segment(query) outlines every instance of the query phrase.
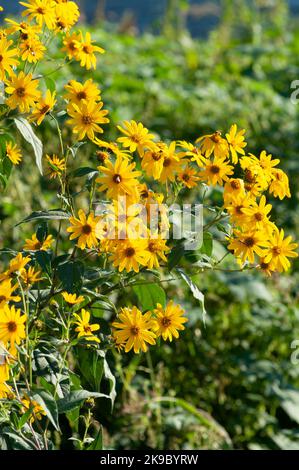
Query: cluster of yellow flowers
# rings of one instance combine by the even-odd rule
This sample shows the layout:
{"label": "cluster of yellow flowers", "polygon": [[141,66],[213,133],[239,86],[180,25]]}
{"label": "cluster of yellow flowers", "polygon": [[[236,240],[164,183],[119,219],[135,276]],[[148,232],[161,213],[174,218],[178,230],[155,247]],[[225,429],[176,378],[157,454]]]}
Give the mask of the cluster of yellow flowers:
{"label": "cluster of yellow flowers", "polygon": [[[199,137],[194,144],[186,141],[162,142],[140,122],[128,121],[118,127],[119,135],[116,142],[108,142],[97,137],[103,132],[102,125],[109,123],[108,111],[104,110],[99,87],[91,78],[82,83],[71,79],[64,87],[64,95],[58,98],[55,91],[43,89],[42,75],[35,74],[38,62],[42,60],[53,36],[58,36],[67,62],[75,61],[88,70],[96,67],[96,53],[102,54],[104,50],[92,41],[90,34],[72,30],[79,18],[79,9],[75,2],[64,0],[29,0],[20,4],[25,7],[21,23],[6,18],[8,26],[0,30],[0,80],[5,83],[5,103],[8,109],[20,114],[26,114],[29,121],[38,127],[48,115],[56,121],[61,139],[61,132],[54,114],[60,99],[68,115],[67,123],[71,128],[76,142],[88,139],[95,149],[99,164],[94,193],[109,201],[104,214],[96,215],[92,209],[92,197],[88,213],[81,208],[76,212],[73,202],[67,207],[71,212],[67,231],[80,249],[93,251],[111,262],[118,272],[133,272],[165,266],[170,249],[167,238],[162,231],[153,234],[141,215],[141,206],[148,208],[155,204],[159,209],[172,191],[176,198],[181,191],[219,185],[223,190],[222,214],[229,218],[232,228],[227,237],[228,249],[235,255],[242,266],[248,263],[267,273],[287,271],[290,266],[289,258],[297,257],[297,245],[270,219],[271,205],[266,200],[265,192],[280,199],[290,196],[288,176],[277,166],[281,162],[264,151],[257,157],[249,152],[246,156],[245,130],[238,130],[234,123],[224,138],[219,131]],[[40,271],[35,268],[34,252],[49,251],[54,241],[52,234],[41,239],[34,233],[31,238],[26,239],[23,251],[11,260],[8,268],[0,276],[0,346],[4,353],[0,355],[0,397],[8,394],[9,363],[15,361],[18,354],[17,347],[26,338],[27,314],[25,297],[32,285],[44,280]],[[187,319],[182,308],[171,300],[164,309],[159,303],[152,312],[142,313],[136,306],[123,308],[112,326],[112,334],[116,348],[127,352],[133,349],[135,353],[144,351],[160,337],[167,340],[177,339]],[[53,290],[52,297],[59,295],[72,311],[67,330],[73,325],[78,337],[94,343],[101,342],[96,333],[101,327],[90,323],[91,315],[83,295]],[[46,155],[50,179],[58,178],[63,188],[68,177],[67,152],[61,144],[61,155]],[[21,150],[9,139],[6,143],[6,157],[17,166],[22,160]],[[24,395],[23,400],[24,410],[33,407],[38,418],[43,414],[42,408]],[[24,312],[9,303],[24,302]],[[160,189],[157,193],[151,187]]]}

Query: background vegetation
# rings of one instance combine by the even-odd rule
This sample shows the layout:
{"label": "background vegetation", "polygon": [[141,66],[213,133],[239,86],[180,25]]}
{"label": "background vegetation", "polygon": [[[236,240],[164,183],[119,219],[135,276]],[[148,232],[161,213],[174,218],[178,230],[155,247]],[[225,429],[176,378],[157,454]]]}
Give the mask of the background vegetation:
{"label": "background vegetation", "polygon": [[[299,366],[291,363],[292,341],[299,338],[298,260],[291,274],[266,279],[262,276],[216,271],[199,275],[196,281],[205,295],[207,313],[205,326],[198,303],[183,288],[172,283],[166,286],[169,299],[175,291],[176,297],[185,308],[190,321],[180,341],[154,349],[151,358],[128,355],[114,358],[114,369],[118,385],[114,411],[98,409],[93,412],[104,427],[104,445],[108,448],[170,448],[175,449],[222,448],[282,448],[299,449]],[[224,12],[219,25],[206,40],[193,40],[182,25],[171,22],[171,10],[162,35],[155,36],[148,33],[136,38],[123,28],[121,34],[115,25],[101,23],[93,27],[92,36],[107,50],[96,73],[90,74],[102,87],[104,100],[114,124],[124,119],[140,120],[164,139],[195,139],[198,135],[219,129],[227,130],[233,122],[247,129],[247,138],[253,150],[265,149],[281,159],[283,169],[289,173],[293,198],[278,205],[275,219],[299,240],[298,189],[299,164],[298,159],[299,140],[298,131],[299,106],[290,102],[291,82],[299,77],[299,34],[295,18],[291,20],[284,1],[274,2],[274,8],[261,7],[261,2],[241,2],[236,0],[224,2]],[[26,234],[25,228],[12,227],[11,219],[17,223],[24,214],[50,206],[55,185],[37,174],[29,148],[24,163],[14,171],[23,177],[11,178],[10,184],[0,201],[1,245],[20,244]],[[48,83],[69,80],[68,67],[58,68],[57,72],[48,78]],[[49,125],[40,130],[57,153],[59,148]],[[59,444],[62,449],[71,447],[72,428],[65,421],[65,440]],[[86,148],[79,155],[83,159],[97,158]],[[127,298],[136,294],[123,290],[117,295]],[[207,240],[205,250],[220,250],[217,243],[210,247]],[[88,74],[78,67],[78,73],[87,80]],[[210,197],[217,198],[216,190]]]}

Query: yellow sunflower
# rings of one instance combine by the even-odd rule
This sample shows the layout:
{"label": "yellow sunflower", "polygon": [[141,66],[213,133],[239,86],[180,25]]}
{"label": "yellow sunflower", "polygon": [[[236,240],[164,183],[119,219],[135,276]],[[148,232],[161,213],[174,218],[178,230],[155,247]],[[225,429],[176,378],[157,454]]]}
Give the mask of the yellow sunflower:
{"label": "yellow sunflower", "polygon": [[10,141],[8,142],[6,142],[6,155],[9,159],[14,165],[18,165],[21,161],[22,160],[22,156],[21,151],[17,145],[18,144],[14,144]]}
{"label": "yellow sunflower", "polygon": [[26,40],[21,42],[20,47],[21,58],[23,61],[27,61],[30,63],[36,63],[41,59],[42,59],[46,50],[45,46],[43,45],[41,41],[34,37],[31,37]]}
{"label": "yellow sunflower", "polygon": [[233,173],[233,166],[230,165],[228,160],[224,158],[218,157],[214,157],[213,161],[207,160],[206,166],[202,172],[200,172],[199,176],[201,180],[209,185],[214,185],[218,184],[222,186],[224,182],[228,180]]}
{"label": "yellow sunflower", "polygon": [[82,295],[78,296],[76,294],[72,294],[65,291],[61,293],[64,299],[68,304],[72,305],[76,305],[81,303],[84,301],[84,297]]}
{"label": "yellow sunflower", "polygon": [[148,349],[148,345],[154,345],[156,341],[156,334],[152,331],[155,326],[155,322],[151,313],[152,312],[148,312],[143,315],[137,307],[133,306],[132,308],[122,308],[116,321],[112,323],[113,331],[113,337],[115,341],[116,347],[122,345],[126,353],[133,349],[135,354],[141,351],[146,352]]}
{"label": "yellow sunflower", "polygon": [[133,121],[124,121],[124,127],[117,126],[118,130],[125,136],[117,139],[124,147],[128,147],[131,153],[137,150],[139,154],[142,155],[145,148],[153,146],[153,141],[154,135],[150,134],[147,128],[144,127],[142,123],[138,123],[132,120]]}
{"label": "yellow sunflower", "polygon": [[116,199],[120,196],[126,196],[136,201],[139,197],[138,190],[138,182],[137,178],[141,175],[141,172],[135,170],[136,164],[129,162],[127,158],[118,157],[114,163],[107,161],[105,166],[99,166],[98,169],[105,176],[99,176],[95,181],[100,184],[99,191],[107,191],[108,198]]}
{"label": "yellow sunflower", "polygon": [[89,79],[83,83],[81,83],[75,80],[70,80],[66,86],[65,84],[65,88],[67,92],[64,97],[71,103],[74,103],[78,105],[84,100],[88,101],[99,101],[101,98],[101,92],[97,85],[93,81],[92,79]]}
{"label": "yellow sunflower", "polygon": [[128,272],[132,271],[139,272],[141,266],[146,266],[149,261],[150,256],[148,250],[147,251],[148,243],[146,239],[128,240],[121,240],[117,242],[115,251],[112,255],[111,258],[114,267],[118,267],[118,269],[121,273],[124,269]]}
{"label": "yellow sunflower", "polygon": [[94,45],[89,32],[86,32],[85,39],[82,33],[80,35],[80,39],[76,41],[76,44],[78,52],[76,55],[76,60],[80,61],[80,65],[88,70],[92,69],[90,68],[96,69],[96,61],[97,63],[95,52],[103,54],[105,51],[104,49],[98,46]]}
{"label": "yellow sunflower", "polygon": [[74,318],[77,320],[73,323],[77,326],[75,330],[78,334],[78,338],[84,337],[83,338],[89,341],[100,342],[100,339],[93,334],[93,332],[97,331],[101,328],[99,324],[90,324],[90,313],[84,309],[82,309],[80,313],[81,314],[74,314]]}
{"label": "yellow sunflower", "polygon": [[38,85],[38,80],[32,78],[32,74],[25,75],[23,71],[18,74],[19,75],[14,75],[7,80],[7,86],[5,90],[7,94],[12,95],[6,100],[6,104],[12,109],[14,109],[18,107],[21,113],[29,112],[30,108],[35,107],[35,103],[40,99],[41,92],[37,89]]}
{"label": "yellow sunflower", "polygon": [[73,133],[78,134],[79,140],[83,140],[86,136],[93,141],[96,133],[103,133],[103,129],[99,125],[109,123],[109,119],[107,118],[108,110],[102,110],[103,102],[97,103],[93,101],[85,102],[87,101],[83,101],[78,105],[74,103],[69,105],[67,109],[68,114],[71,118],[67,122],[73,129]]}
{"label": "yellow sunflower", "polygon": [[36,105],[36,106],[32,111],[31,115],[29,119],[32,121],[36,122],[38,126],[40,125],[46,116],[48,114],[52,111],[56,103],[56,92],[51,93],[51,91],[47,89],[45,97],[41,98]]}
{"label": "yellow sunflower", "polygon": [[13,74],[13,67],[16,67],[19,63],[17,58],[19,54],[18,49],[14,48],[10,48],[14,41],[8,40],[3,36],[0,40],[0,80],[4,80],[7,72],[9,77]]}
{"label": "yellow sunflower", "polygon": [[83,250],[87,247],[91,249],[91,248],[95,248],[98,244],[98,240],[102,237],[102,226],[100,222],[101,218],[99,217],[95,217],[92,211],[87,217],[81,208],[78,213],[78,218],[72,217],[70,219],[71,226],[67,228],[67,232],[71,233],[70,240],[79,238],[77,244],[79,248]]}
{"label": "yellow sunflower", "polygon": [[290,267],[290,262],[287,258],[295,258],[299,256],[295,251],[298,247],[297,243],[292,242],[292,237],[288,236],[284,239],[284,231],[282,228],[280,231],[276,229],[270,239],[262,245],[266,248],[262,256],[265,263],[271,263],[272,267],[279,272],[287,271]]}
{"label": "yellow sunflower", "polygon": [[245,155],[245,153],[244,148],[248,145],[246,144],[244,135],[245,133],[245,129],[243,129],[239,131],[237,131],[237,125],[233,124],[230,129],[229,133],[226,134],[226,138],[228,142],[232,158],[232,162],[235,164],[238,163],[238,154]]}
{"label": "yellow sunflower", "polygon": [[12,301],[17,302],[21,300],[20,296],[14,296],[12,295],[14,291],[19,287],[16,283],[13,287],[10,280],[12,279],[6,279],[0,283],[0,309],[2,309],[5,305],[7,302]]}
{"label": "yellow sunflower", "polygon": [[64,47],[62,50],[67,53],[68,59],[76,59],[78,58],[79,50],[79,42],[81,37],[80,33],[74,32],[71,34],[67,33],[64,38],[63,43]]}
{"label": "yellow sunflower", "polygon": [[60,158],[56,155],[51,155],[53,156],[46,155],[46,157],[50,171],[49,173],[50,179],[54,179],[62,175],[66,168],[66,162],[65,158]]}
{"label": "yellow sunflower", "polygon": [[15,309],[14,305],[10,307],[6,305],[0,311],[0,339],[6,346],[9,342],[12,354],[15,354],[16,351],[15,344],[19,345],[22,339],[24,339],[26,335],[25,332],[25,326],[24,324],[27,318],[25,314],[22,315],[20,309]]}
{"label": "yellow sunflower", "polygon": [[48,235],[45,240],[42,241],[38,240],[37,235],[33,234],[31,238],[32,239],[26,239],[25,241],[24,250],[31,251],[47,251],[51,246],[54,241],[54,240],[52,235]]}
{"label": "yellow sunflower", "polygon": [[161,304],[157,304],[157,307],[154,311],[156,318],[156,324],[154,330],[157,336],[158,337],[162,336],[163,340],[168,340],[171,342],[173,338],[178,339],[179,335],[178,331],[181,331],[185,329],[183,324],[189,320],[183,316],[185,312],[181,306],[176,304],[171,300],[164,309]]}
{"label": "yellow sunflower", "polygon": [[22,6],[26,7],[26,10],[22,12],[22,16],[28,16],[30,21],[35,20],[37,24],[41,27],[45,24],[50,29],[54,29],[55,23],[55,7],[56,5],[54,1],[50,0],[28,0],[28,2],[19,2]]}

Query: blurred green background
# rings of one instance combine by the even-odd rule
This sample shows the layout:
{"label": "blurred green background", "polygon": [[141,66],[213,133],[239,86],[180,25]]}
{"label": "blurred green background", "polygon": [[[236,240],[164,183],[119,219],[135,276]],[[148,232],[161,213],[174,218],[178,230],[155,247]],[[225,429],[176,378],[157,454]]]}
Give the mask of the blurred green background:
{"label": "blurred green background", "polygon": [[[113,416],[97,409],[99,418],[105,427],[105,445],[109,448],[151,448],[194,449],[202,448],[299,449],[299,367],[291,358],[299,332],[298,260],[289,274],[266,279],[258,274],[213,272],[199,275],[196,281],[206,298],[207,321],[204,327],[199,306],[181,284],[169,284],[167,294],[183,304],[190,319],[186,330],[175,344],[153,349],[150,364],[145,358],[128,355],[123,359],[114,358],[114,368],[118,382],[118,395]],[[254,153],[264,149],[281,159],[281,166],[290,176],[292,199],[279,202],[271,200],[274,205],[274,221],[299,240],[298,186],[299,166],[299,105],[290,101],[292,80],[299,79],[299,39],[298,18],[289,12],[288,2],[281,0],[223,0],[217,23],[203,39],[193,38],[186,26],[187,1],[170,0],[159,18],[159,34],[152,34],[149,27],[140,36],[132,16],[125,15],[118,22],[110,23],[103,16],[91,26],[93,38],[108,51],[100,60],[97,71],[88,73],[77,66],[76,72],[81,79],[94,78],[101,86],[106,107],[110,110],[112,122],[107,138],[115,138],[114,125],[125,119],[140,120],[163,139],[192,139],[217,129],[226,131],[233,122],[247,129],[248,149]],[[29,233],[12,225],[33,210],[56,207],[56,184],[40,177],[33,166],[29,150],[24,163],[18,168],[0,202],[1,246],[22,246],[21,240]],[[58,151],[50,123],[39,129],[47,143],[47,152]],[[58,87],[74,75],[74,70],[66,67],[51,76]],[[96,161],[86,148],[77,158]],[[67,438],[70,431],[66,424],[64,448],[69,446]]]}

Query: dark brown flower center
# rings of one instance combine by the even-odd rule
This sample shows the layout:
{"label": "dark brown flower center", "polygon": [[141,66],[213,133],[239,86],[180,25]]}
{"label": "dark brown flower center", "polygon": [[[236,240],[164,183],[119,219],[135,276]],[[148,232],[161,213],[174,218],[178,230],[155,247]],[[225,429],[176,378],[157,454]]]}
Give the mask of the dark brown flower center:
{"label": "dark brown flower center", "polygon": [[13,321],[9,321],[11,322],[8,322],[7,328],[10,333],[12,333],[16,331],[17,329],[17,324]]}
{"label": "dark brown flower center", "polygon": [[158,152],[158,153],[153,152],[152,155],[153,160],[155,161],[159,161],[162,157],[162,152]]}
{"label": "dark brown flower center", "polygon": [[90,46],[88,45],[84,45],[82,49],[84,53],[88,54],[92,53],[92,50]]}
{"label": "dark brown flower center", "polygon": [[261,262],[260,265],[261,269],[266,270],[268,269],[269,265],[269,263]]}
{"label": "dark brown flower center", "polygon": [[164,317],[161,322],[164,327],[167,327],[171,325],[171,320],[169,318],[165,317]]}
{"label": "dark brown flower center", "polygon": [[185,172],[182,176],[183,181],[188,182],[190,179],[190,175],[186,173]]}
{"label": "dark brown flower center", "polygon": [[217,174],[220,172],[220,168],[216,165],[211,165],[210,170],[211,173],[216,175]]}
{"label": "dark brown flower center", "polygon": [[49,105],[45,105],[40,111],[41,114],[47,114],[49,112],[50,108],[50,107]]}
{"label": "dark brown flower center", "polygon": [[240,188],[241,186],[239,181],[235,180],[234,180],[232,181],[231,182],[231,188],[235,190],[241,189]]}
{"label": "dark brown flower center", "polygon": [[138,335],[140,330],[139,327],[135,326],[133,326],[130,331],[132,332],[130,333],[134,336],[137,336]]}
{"label": "dark brown flower center", "polygon": [[218,131],[216,132],[211,136],[211,140],[215,143],[219,143],[221,139],[221,133]]}
{"label": "dark brown flower center", "polygon": [[245,172],[245,176],[244,174],[245,180],[249,183],[253,183],[255,181],[255,177],[253,173],[249,170],[247,169]]}
{"label": "dark brown flower center", "polygon": [[148,250],[153,253],[154,253],[158,250],[156,248],[156,244],[153,242],[149,242],[148,246]]}
{"label": "dark brown flower center", "polygon": [[91,327],[88,325],[84,325],[84,327],[83,328],[85,333],[91,333]]}
{"label": "dark brown flower center", "polygon": [[275,247],[273,247],[272,250],[273,254],[277,256],[281,254],[281,248],[277,246]]}
{"label": "dark brown flower center", "polygon": [[235,207],[235,212],[238,214],[243,214],[242,210],[244,206],[240,205]]}
{"label": "dark brown flower center", "polygon": [[82,100],[87,98],[86,92],[85,91],[81,91],[77,93],[77,96],[78,100]]}
{"label": "dark brown flower center", "polygon": [[0,56],[0,62],[4,61],[3,60],[3,56],[1,54]]}
{"label": "dark brown flower center", "polygon": [[255,240],[251,237],[247,237],[246,239],[245,237],[244,243],[248,248],[252,248],[254,246],[255,242]]}
{"label": "dark brown flower center", "polygon": [[16,89],[16,92],[17,96],[21,97],[21,98],[25,96],[25,91],[26,91],[24,87],[20,87]]}
{"label": "dark brown flower center", "polygon": [[255,219],[258,221],[262,221],[263,219],[263,214],[262,214],[258,212],[256,213],[255,214]]}
{"label": "dark brown flower center", "polygon": [[34,245],[34,249],[37,250],[38,250],[42,247],[42,243],[39,241],[37,241]]}
{"label": "dark brown flower center", "polygon": [[0,295],[0,302],[6,301],[7,299],[7,297],[6,296]]}
{"label": "dark brown flower center", "polygon": [[44,8],[40,7],[37,9],[37,13],[41,14],[42,15],[46,14],[45,13],[45,12]]}
{"label": "dark brown flower center", "polygon": [[133,257],[135,253],[135,249],[132,247],[128,247],[125,251],[125,256],[128,258]]}
{"label": "dark brown flower center", "polygon": [[84,125],[88,125],[92,124],[92,119],[89,115],[86,115],[82,116],[82,121]]}
{"label": "dark brown flower center", "polygon": [[171,160],[170,158],[166,158],[163,163],[163,167],[169,167],[171,164]]}
{"label": "dark brown flower center", "polygon": [[92,227],[88,224],[87,224],[83,226],[82,229],[82,233],[86,235],[89,235],[92,231]]}
{"label": "dark brown flower center", "polygon": [[120,184],[122,180],[121,176],[119,174],[115,174],[113,177],[113,182],[117,184]]}

